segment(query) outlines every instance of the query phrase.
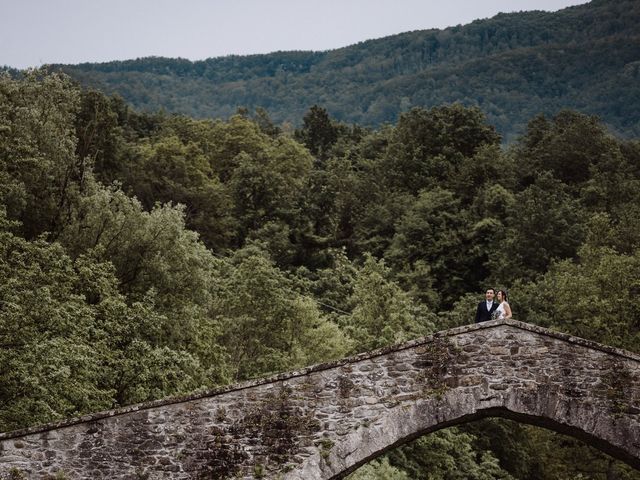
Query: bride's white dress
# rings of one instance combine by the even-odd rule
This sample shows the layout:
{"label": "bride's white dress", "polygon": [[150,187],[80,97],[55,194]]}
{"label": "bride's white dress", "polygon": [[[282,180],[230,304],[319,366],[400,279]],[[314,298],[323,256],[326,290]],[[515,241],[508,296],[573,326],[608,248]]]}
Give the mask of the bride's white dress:
{"label": "bride's white dress", "polygon": [[508,302],[501,302],[498,307],[495,311],[496,320],[497,319],[504,319],[505,317],[505,304],[509,305],[506,303]]}

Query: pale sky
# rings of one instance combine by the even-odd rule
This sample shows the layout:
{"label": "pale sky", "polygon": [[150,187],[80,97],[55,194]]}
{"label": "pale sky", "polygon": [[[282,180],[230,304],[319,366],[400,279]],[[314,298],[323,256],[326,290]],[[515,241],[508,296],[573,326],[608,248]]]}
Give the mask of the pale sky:
{"label": "pale sky", "polygon": [[568,6],[588,3],[581,0],[279,0],[0,0],[0,64],[18,68],[34,67],[49,63],[103,62],[150,56],[179,57],[196,60],[233,54],[267,53],[280,50],[328,50],[411,30],[438,28],[467,23],[479,18],[488,18],[500,12],[531,10],[554,11]]}

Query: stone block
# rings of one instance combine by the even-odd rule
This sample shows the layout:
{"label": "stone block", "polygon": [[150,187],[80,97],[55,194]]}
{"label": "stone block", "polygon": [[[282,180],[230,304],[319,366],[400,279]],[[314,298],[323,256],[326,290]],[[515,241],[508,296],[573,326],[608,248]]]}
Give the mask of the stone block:
{"label": "stone block", "polygon": [[0,479],[13,467],[43,478],[62,469],[69,478],[140,478],[176,480],[190,478],[254,478],[259,470],[263,478],[289,480],[338,478],[352,466],[417,434],[469,418],[498,413],[555,428],[562,433],[582,432],[584,438],[596,438],[598,448],[640,469],[640,356],[511,320],[460,327],[423,339],[294,372],[176,400],[172,399],[101,413],[13,434],[0,434]]}

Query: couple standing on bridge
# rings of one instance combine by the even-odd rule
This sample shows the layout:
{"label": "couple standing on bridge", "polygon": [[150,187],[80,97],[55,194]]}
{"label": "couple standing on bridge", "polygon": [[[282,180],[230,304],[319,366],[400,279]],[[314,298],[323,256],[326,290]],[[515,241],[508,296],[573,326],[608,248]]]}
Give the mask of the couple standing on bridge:
{"label": "couple standing on bridge", "polygon": [[[508,319],[512,317],[512,312],[507,299],[507,293],[503,290],[499,290],[496,295],[496,292],[494,288],[488,288],[485,293],[485,301],[480,302],[478,305],[475,318],[475,323],[479,323],[485,321],[497,319]],[[495,297],[497,301],[493,301]]]}

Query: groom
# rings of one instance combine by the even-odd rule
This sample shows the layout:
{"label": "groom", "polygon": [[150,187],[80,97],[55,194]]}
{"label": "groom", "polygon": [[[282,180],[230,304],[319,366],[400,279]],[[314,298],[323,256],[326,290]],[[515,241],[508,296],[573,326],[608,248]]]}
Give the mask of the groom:
{"label": "groom", "polygon": [[478,305],[475,318],[475,323],[478,323],[486,321],[491,320],[492,313],[498,308],[499,304],[493,301],[495,294],[495,290],[492,288],[488,288],[485,293],[485,301],[480,302]]}

